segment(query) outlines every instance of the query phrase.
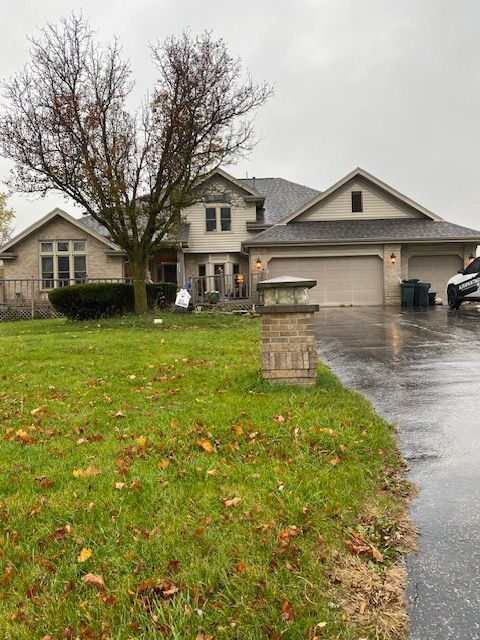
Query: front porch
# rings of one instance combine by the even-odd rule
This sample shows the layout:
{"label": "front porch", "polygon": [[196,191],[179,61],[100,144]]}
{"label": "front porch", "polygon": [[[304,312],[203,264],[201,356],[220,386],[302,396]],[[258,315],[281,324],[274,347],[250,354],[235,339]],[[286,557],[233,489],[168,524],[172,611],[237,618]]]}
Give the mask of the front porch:
{"label": "front porch", "polygon": [[257,287],[257,283],[262,280],[263,273],[258,273],[244,274],[240,273],[227,275],[229,274],[220,273],[208,276],[193,276],[187,279],[186,286],[192,298],[192,304],[195,306],[201,306],[205,304],[219,304],[227,306],[238,306],[241,308],[247,308],[258,302]]}

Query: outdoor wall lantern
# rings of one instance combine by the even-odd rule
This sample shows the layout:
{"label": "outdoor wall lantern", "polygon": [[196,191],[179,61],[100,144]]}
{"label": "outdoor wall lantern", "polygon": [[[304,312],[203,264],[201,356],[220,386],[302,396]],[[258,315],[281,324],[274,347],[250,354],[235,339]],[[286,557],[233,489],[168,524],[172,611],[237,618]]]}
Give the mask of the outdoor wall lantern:
{"label": "outdoor wall lantern", "polygon": [[255,261],[256,268],[257,270],[261,270],[262,266],[262,262],[260,258],[257,258],[256,263]]}
{"label": "outdoor wall lantern", "polygon": [[397,259],[396,255],[392,252],[392,253],[390,257],[390,261],[393,266],[395,264]]}

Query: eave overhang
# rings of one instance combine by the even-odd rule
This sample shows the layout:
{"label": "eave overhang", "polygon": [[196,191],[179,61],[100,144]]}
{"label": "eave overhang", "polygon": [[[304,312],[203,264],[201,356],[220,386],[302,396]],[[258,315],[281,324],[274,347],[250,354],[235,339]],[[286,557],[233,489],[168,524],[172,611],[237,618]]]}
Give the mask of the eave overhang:
{"label": "eave overhang", "polygon": [[384,237],[352,240],[347,239],[323,240],[322,239],[301,241],[297,240],[275,241],[267,241],[256,243],[253,241],[245,241],[241,246],[246,249],[253,248],[291,246],[297,246],[356,245],[367,244],[365,245],[386,244],[429,244],[433,243],[437,244],[446,243],[475,243],[480,244],[480,236],[467,238],[463,237],[422,238],[421,239]]}

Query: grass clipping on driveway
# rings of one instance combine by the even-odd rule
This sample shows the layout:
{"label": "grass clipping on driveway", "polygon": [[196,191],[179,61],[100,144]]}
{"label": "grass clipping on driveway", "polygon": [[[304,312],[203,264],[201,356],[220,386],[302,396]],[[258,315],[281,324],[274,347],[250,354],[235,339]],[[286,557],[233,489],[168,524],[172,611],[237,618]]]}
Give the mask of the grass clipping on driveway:
{"label": "grass clipping on driveway", "polygon": [[259,321],[218,315],[165,315],[163,325],[152,325],[152,317],[83,323],[54,320],[2,325],[0,337],[0,633],[11,640],[167,638],[201,640],[242,639],[403,638],[405,631],[403,552],[411,545],[411,527],[405,519],[405,499],[409,488],[404,484],[393,431],[362,397],[344,388],[326,367],[320,367],[316,386],[308,390],[291,387],[272,387],[259,376]]}

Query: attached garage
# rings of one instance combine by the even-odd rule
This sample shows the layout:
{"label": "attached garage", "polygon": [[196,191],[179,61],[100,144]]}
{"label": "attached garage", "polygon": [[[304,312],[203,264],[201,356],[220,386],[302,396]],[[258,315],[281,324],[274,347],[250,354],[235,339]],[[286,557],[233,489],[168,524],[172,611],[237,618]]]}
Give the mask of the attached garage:
{"label": "attached garage", "polygon": [[458,255],[428,255],[424,256],[414,256],[409,259],[408,270],[408,278],[417,278],[422,281],[431,283],[431,291],[435,291],[442,299],[446,294],[446,285],[449,278],[456,274],[458,270],[463,268],[463,262]]}
{"label": "attached garage", "polygon": [[317,286],[310,291],[311,302],[323,306],[366,306],[383,305],[384,301],[383,274],[383,262],[378,255],[369,256],[281,258],[272,258],[268,264],[268,278],[289,275],[317,280]]}
{"label": "attached garage", "polygon": [[388,305],[401,306],[401,279],[405,276],[430,282],[433,289],[444,299],[446,282],[475,255],[480,241],[480,232],[445,220],[361,169],[358,168],[284,217],[277,216],[273,222],[267,222],[268,199],[255,225],[247,226],[253,233],[260,224],[260,220],[265,220],[265,229],[243,243],[243,250],[250,255],[250,270],[255,273],[258,269],[266,270],[267,277],[286,275],[315,278],[318,283],[312,294],[313,302],[323,306],[351,306]]}

